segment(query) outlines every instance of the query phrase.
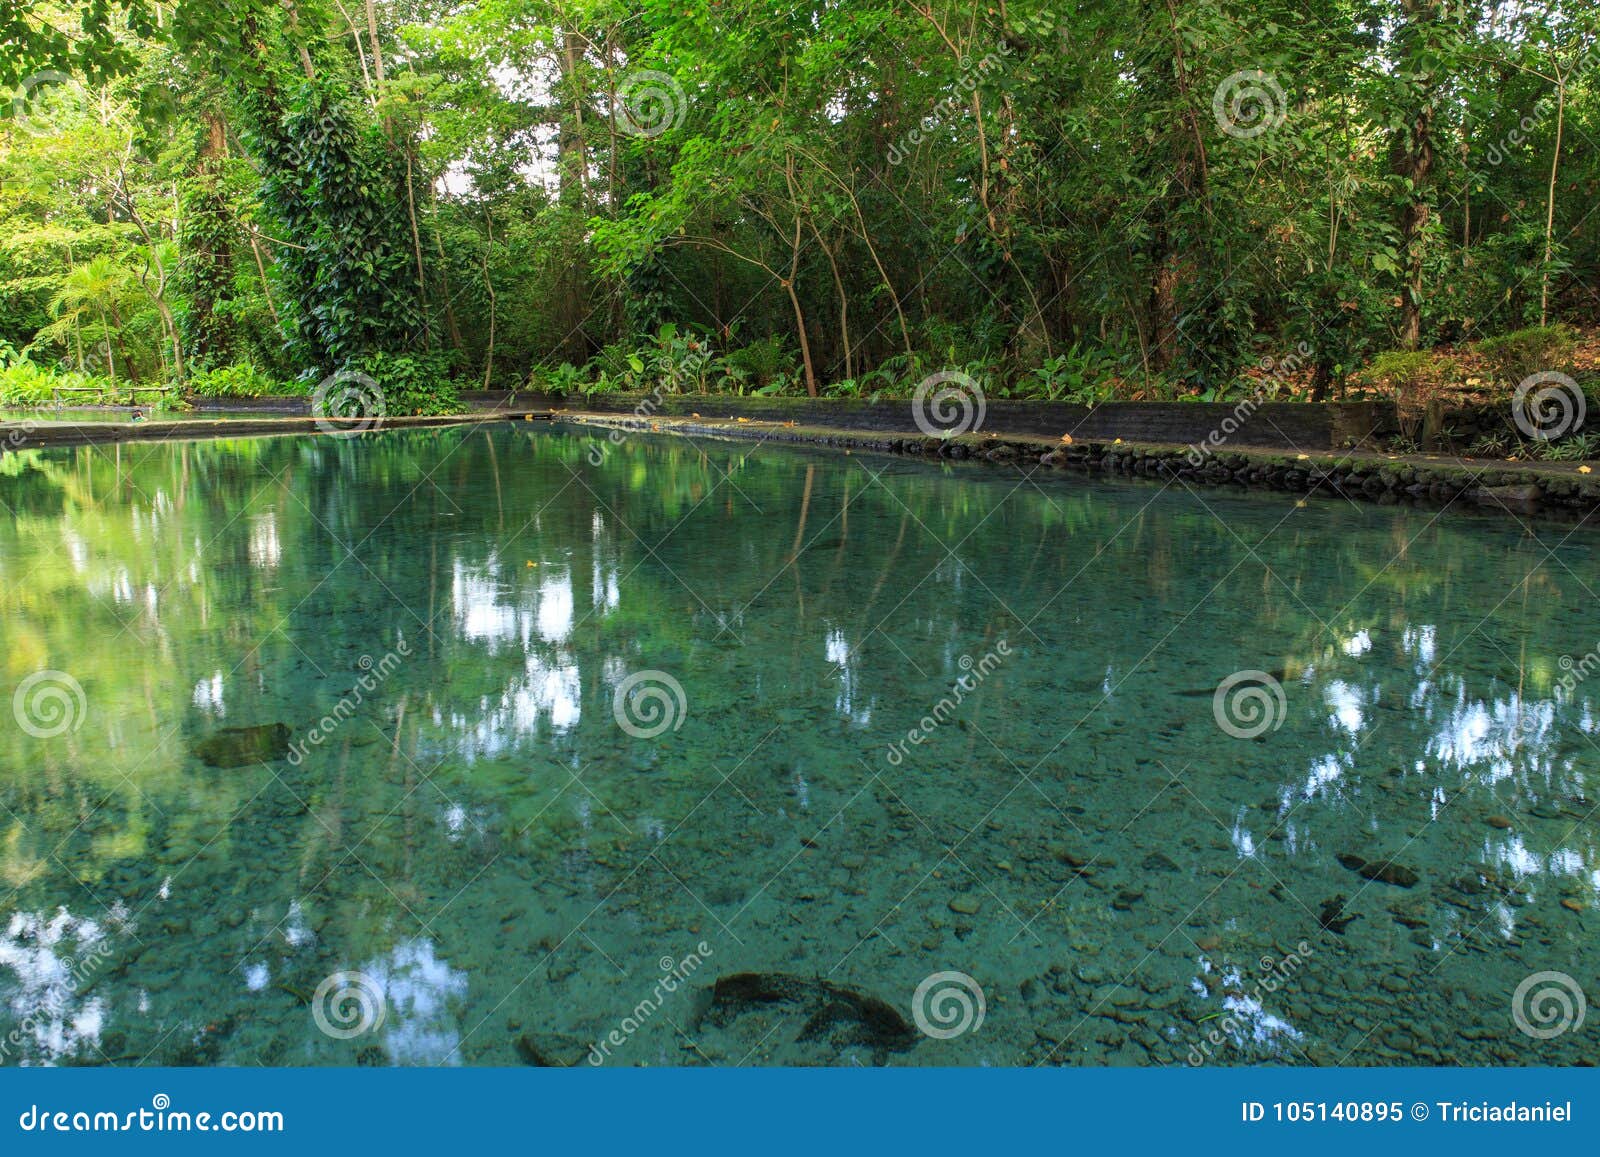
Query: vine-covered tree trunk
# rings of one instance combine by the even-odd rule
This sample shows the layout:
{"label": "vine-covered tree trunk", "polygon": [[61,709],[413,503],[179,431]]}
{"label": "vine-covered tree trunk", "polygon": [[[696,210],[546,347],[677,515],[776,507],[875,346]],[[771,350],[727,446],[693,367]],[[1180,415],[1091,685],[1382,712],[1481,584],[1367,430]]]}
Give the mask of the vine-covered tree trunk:
{"label": "vine-covered tree trunk", "polygon": [[227,154],[226,123],[221,112],[213,106],[202,112],[202,130],[194,172],[182,191],[178,280],[188,299],[183,318],[183,346],[189,362],[198,368],[223,361],[232,356],[233,325],[225,309],[218,309],[232,297],[234,222],[224,183],[224,166]]}

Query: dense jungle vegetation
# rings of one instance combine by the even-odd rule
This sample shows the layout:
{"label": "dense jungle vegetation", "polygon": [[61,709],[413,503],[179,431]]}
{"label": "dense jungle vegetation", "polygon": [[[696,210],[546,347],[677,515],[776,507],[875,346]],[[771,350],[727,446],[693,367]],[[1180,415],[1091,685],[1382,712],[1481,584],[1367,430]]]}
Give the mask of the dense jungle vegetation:
{"label": "dense jungle vegetation", "polygon": [[1600,314],[1600,9],[1590,0],[1149,0],[1113,5],[1057,0],[675,0],[175,0],[20,1],[0,12],[0,82],[15,93],[0,123],[0,403],[40,402],[59,384],[159,385],[215,396],[306,390],[333,371],[359,369],[383,384],[391,412],[452,410],[460,388],[651,389],[856,395],[906,391],[932,369],[962,367],[995,395],[1072,399],[1231,397],[1253,379],[1289,396],[1334,397],[1474,365],[1437,358],[1477,338],[1513,334],[1507,365],[1560,369]]}

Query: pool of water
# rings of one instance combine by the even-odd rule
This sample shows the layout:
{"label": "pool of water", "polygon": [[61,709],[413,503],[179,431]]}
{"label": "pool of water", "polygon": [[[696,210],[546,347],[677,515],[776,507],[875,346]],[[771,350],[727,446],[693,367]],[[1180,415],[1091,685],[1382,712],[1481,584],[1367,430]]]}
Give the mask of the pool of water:
{"label": "pool of water", "polygon": [[511,424],[359,436],[26,451],[0,461],[0,901],[0,1062],[106,1064],[1096,1064],[1567,1064],[1593,1059],[1592,1030],[1557,1031],[1600,976],[1599,669],[1594,529],[1496,518],[795,450]]}

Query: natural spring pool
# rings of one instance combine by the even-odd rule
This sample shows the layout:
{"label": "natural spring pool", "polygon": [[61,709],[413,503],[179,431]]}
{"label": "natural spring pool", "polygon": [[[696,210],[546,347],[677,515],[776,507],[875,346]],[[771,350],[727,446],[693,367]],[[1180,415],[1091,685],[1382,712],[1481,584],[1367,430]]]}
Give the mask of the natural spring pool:
{"label": "natural spring pool", "polygon": [[0,460],[0,891],[0,1063],[157,1064],[1169,1064],[1569,1064],[1595,1058],[1583,1032],[1540,1034],[1550,1002],[1600,979],[1600,666],[1593,527],[976,467],[508,422],[484,427],[23,451]]}

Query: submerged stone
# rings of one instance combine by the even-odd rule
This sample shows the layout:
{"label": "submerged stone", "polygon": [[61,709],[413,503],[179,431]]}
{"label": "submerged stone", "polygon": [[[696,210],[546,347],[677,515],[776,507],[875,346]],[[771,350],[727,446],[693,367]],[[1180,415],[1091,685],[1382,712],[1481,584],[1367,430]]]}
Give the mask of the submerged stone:
{"label": "submerged stone", "polygon": [[206,765],[219,768],[231,768],[283,759],[288,753],[291,730],[286,724],[279,722],[248,727],[222,728],[194,745],[194,754]]}
{"label": "submerged stone", "polygon": [[761,1006],[794,1005],[809,1013],[795,1041],[824,1041],[836,1047],[864,1044],[878,1054],[908,1049],[918,1040],[915,1029],[898,1010],[883,1000],[862,991],[821,979],[809,979],[788,974],[747,972],[719,978],[711,990],[710,999],[696,1022],[724,1026],[745,1013]]}
{"label": "submerged stone", "polygon": [[583,1063],[592,1050],[590,1041],[564,1033],[523,1033],[517,1040],[517,1051],[526,1064],[537,1067],[575,1067]]}
{"label": "submerged stone", "polygon": [[1340,894],[1323,901],[1318,917],[1320,926],[1326,930],[1339,935],[1344,935],[1345,928],[1354,921],[1360,918],[1359,914],[1348,916],[1343,915],[1345,900],[1344,895]]}
{"label": "submerged stone", "polygon": [[1417,872],[1403,865],[1390,861],[1366,861],[1355,855],[1344,853],[1337,857],[1342,866],[1359,874],[1368,879],[1408,888],[1413,887],[1421,879]]}

